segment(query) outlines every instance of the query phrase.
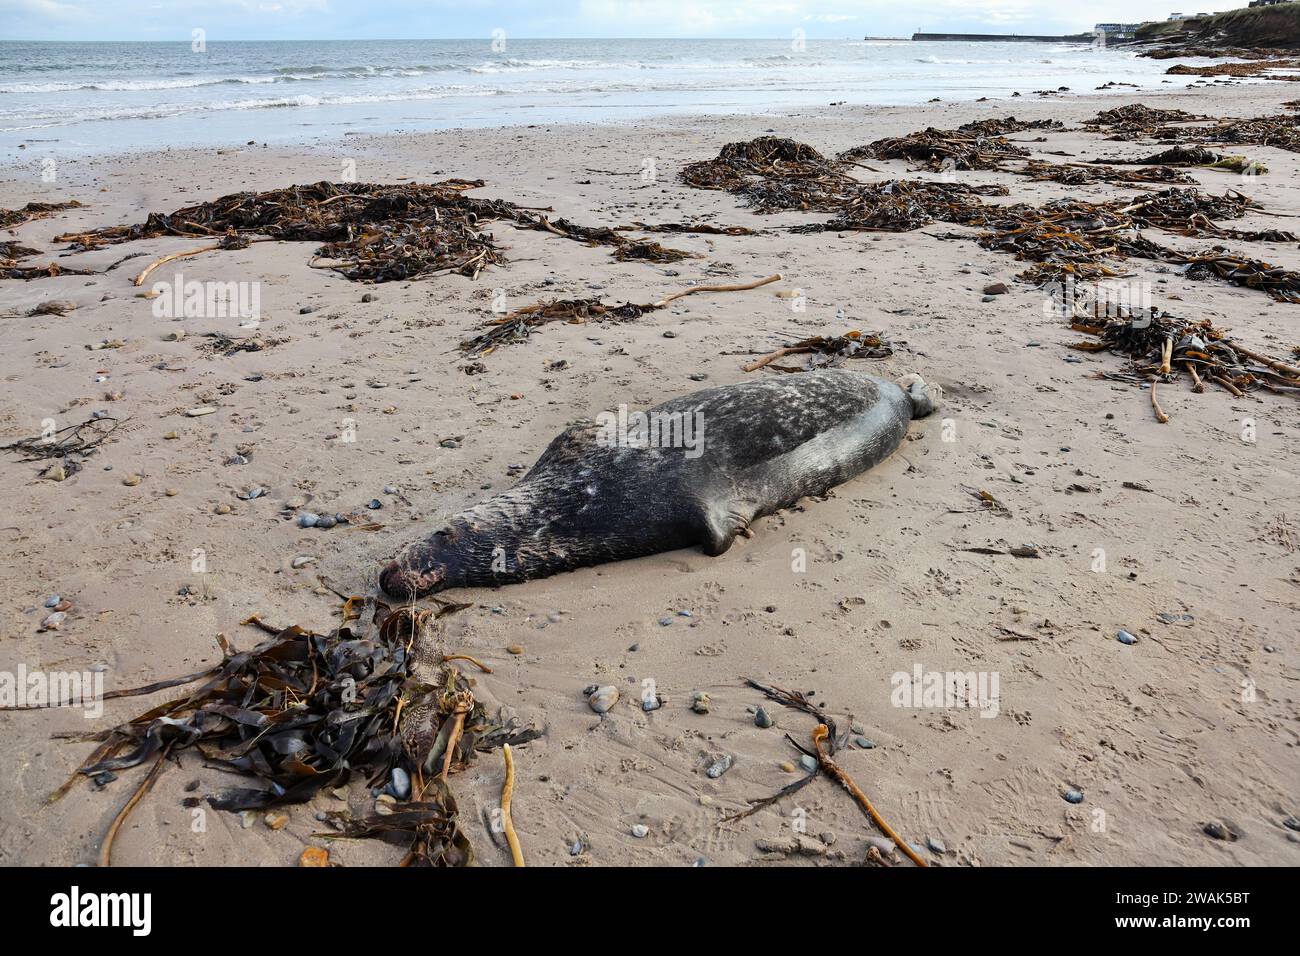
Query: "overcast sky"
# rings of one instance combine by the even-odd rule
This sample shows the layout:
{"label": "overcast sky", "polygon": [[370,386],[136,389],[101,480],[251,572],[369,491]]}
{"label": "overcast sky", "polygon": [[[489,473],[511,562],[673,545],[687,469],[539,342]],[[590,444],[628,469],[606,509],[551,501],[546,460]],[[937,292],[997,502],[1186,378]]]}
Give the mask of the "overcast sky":
{"label": "overcast sky", "polygon": [[451,38],[490,36],[495,28],[515,37],[788,37],[799,28],[809,37],[902,36],[919,29],[969,32],[1069,33],[1090,28],[1096,22],[1164,19],[1172,12],[1214,12],[1246,5],[1244,0],[1202,0],[1198,6],[1177,6],[1178,0],[1091,0],[1086,4],[1059,0],[0,0],[0,39],[81,40],[188,40],[194,27],[204,28],[209,42],[233,39]]}

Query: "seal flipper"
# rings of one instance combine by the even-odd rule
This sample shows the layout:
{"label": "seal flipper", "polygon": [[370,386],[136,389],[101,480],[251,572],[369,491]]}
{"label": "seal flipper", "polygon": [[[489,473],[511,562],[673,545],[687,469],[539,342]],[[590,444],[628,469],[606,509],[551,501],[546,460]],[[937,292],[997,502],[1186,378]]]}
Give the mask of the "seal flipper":
{"label": "seal flipper", "polygon": [[701,519],[701,549],[708,556],[717,557],[729,550],[738,534],[747,533],[755,513],[752,503],[748,509],[740,508],[734,502],[726,506],[705,507]]}

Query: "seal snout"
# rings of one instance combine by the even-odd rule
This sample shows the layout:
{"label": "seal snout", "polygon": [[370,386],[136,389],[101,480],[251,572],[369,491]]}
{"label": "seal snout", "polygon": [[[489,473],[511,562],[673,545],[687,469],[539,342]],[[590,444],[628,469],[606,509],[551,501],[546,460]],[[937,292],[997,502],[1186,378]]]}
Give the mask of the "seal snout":
{"label": "seal snout", "polygon": [[899,378],[896,383],[909,397],[912,407],[912,415],[914,419],[928,416],[939,407],[942,395],[942,389],[939,385],[925,382],[923,378],[917,373],[910,373]]}
{"label": "seal snout", "polygon": [[380,588],[389,596],[401,600],[412,600],[436,590],[445,578],[441,569],[435,568],[425,572],[421,572],[394,561],[386,565],[380,574],[379,581]]}

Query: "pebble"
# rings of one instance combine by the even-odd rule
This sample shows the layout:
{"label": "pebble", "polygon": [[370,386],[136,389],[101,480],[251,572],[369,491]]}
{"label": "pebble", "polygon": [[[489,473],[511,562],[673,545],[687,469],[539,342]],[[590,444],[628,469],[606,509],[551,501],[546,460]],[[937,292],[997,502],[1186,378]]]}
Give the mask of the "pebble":
{"label": "pebble", "polygon": [[650,695],[642,698],[641,704],[643,711],[650,712],[662,708],[662,699],[657,695]]}
{"label": "pebble", "polygon": [[671,626],[672,622],[672,619],[667,617],[658,619],[658,624],[663,627]]}
{"label": "pebble", "polygon": [[386,485],[383,490],[384,494],[394,495],[398,493],[398,487],[391,485]]}
{"label": "pebble", "polygon": [[165,489],[164,494],[169,497],[173,497],[179,495],[179,489],[173,487]]}
{"label": "pebble", "polygon": [[864,736],[855,736],[854,741],[855,745],[862,749],[874,749],[876,746],[875,742]]}
{"label": "pebble", "polygon": [[319,515],[308,512],[300,512],[297,517],[299,527],[304,528],[314,527],[320,519]]}
{"label": "pebble", "polygon": [[329,850],[317,847],[307,847],[302,852],[299,859],[299,867],[312,868],[321,868],[329,866]]}
{"label": "pebble", "polygon": [[1062,795],[1066,801],[1073,804],[1078,804],[1083,802],[1084,798],[1084,794],[1078,789],[1070,788]]}
{"label": "pebble", "polygon": [[382,503],[379,499],[375,498],[370,500],[366,506],[371,510],[378,510],[382,507]]}
{"label": "pebble", "polygon": [[323,515],[318,518],[314,526],[316,527],[327,530],[334,527],[338,522],[335,516],[328,515]]}
{"label": "pebble", "polygon": [[139,485],[142,479],[138,474],[129,474],[122,479],[122,484],[126,486],[134,486]]}
{"label": "pebble", "polygon": [[266,814],[264,818],[266,825],[271,829],[277,831],[283,829],[289,821],[289,816],[285,813],[277,811],[273,811]]}
{"label": "pebble", "polygon": [[185,414],[189,417],[201,417],[215,413],[219,409],[215,406],[199,406],[199,407],[188,409]]}
{"label": "pebble", "polygon": [[602,714],[608,712],[619,699],[619,693],[616,687],[607,685],[596,687],[588,696],[588,704],[594,712]]}
{"label": "pebble", "polygon": [[226,503],[219,503],[214,507],[214,512],[219,515],[223,515],[230,514],[232,510],[231,506]]}
{"label": "pebble", "polygon": [[411,781],[408,773],[400,767],[393,767],[391,774],[391,778],[386,791],[398,800],[408,800],[411,794]]}
{"label": "pebble", "polygon": [[384,793],[376,798],[374,809],[376,814],[383,816],[391,815],[394,811],[395,799],[391,794]]}
{"label": "pebble", "polygon": [[1120,643],[1127,645],[1133,645],[1138,642],[1138,638],[1125,630],[1120,629],[1117,633],[1116,638]]}
{"label": "pebble", "polygon": [[523,655],[525,652],[525,648],[521,645],[513,644],[506,647],[507,652],[516,656]]}
{"label": "pebble", "polygon": [[932,837],[927,840],[929,849],[934,852],[941,855],[946,853],[946,846],[938,839]]}
{"label": "pebble", "polygon": [[757,727],[765,729],[774,726],[775,721],[763,707],[758,707],[755,713],[754,722]]}
{"label": "pebble", "polygon": [[65,611],[56,611],[45,617],[42,623],[42,628],[49,630],[58,630],[62,625],[66,619],[67,615]]}
{"label": "pebble", "polygon": [[800,756],[799,764],[806,772],[812,772],[816,770],[818,766],[816,759],[808,755],[805,754]]}
{"label": "pebble", "polygon": [[257,816],[252,810],[245,810],[240,813],[240,820],[242,829],[250,829],[256,822]]}
{"label": "pebble", "polygon": [[318,559],[312,556],[301,555],[294,558],[291,563],[294,569],[299,569],[315,562]]}
{"label": "pebble", "polygon": [[360,301],[364,303],[368,303],[372,302],[376,300],[376,296],[371,293],[366,293],[362,296]]}
{"label": "pebble", "polygon": [[53,608],[61,602],[61,596],[56,594],[50,596],[45,600],[44,605],[47,608]]}
{"label": "pebble", "polygon": [[706,770],[706,775],[712,779],[716,779],[720,777],[731,768],[734,759],[729,755],[724,755],[712,763]]}
{"label": "pebble", "polygon": [[708,714],[710,711],[710,698],[708,694],[703,692],[696,692],[693,694],[691,707],[692,711],[698,714]]}
{"label": "pebble", "polygon": [[643,824],[636,824],[631,829],[631,835],[639,839],[645,838],[649,832],[649,828]]}
{"label": "pebble", "polygon": [[688,376],[690,380],[695,381],[704,381],[708,379],[708,375],[704,373],[694,373]]}
{"label": "pebble", "polygon": [[784,761],[778,765],[783,772],[790,773],[795,773],[796,768],[792,762]]}
{"label": "pebble", "polygon": [[983,293],[987,296],[996,296],[1006,294],[1010,291],[1006,283],[998,282],[984,286]]}

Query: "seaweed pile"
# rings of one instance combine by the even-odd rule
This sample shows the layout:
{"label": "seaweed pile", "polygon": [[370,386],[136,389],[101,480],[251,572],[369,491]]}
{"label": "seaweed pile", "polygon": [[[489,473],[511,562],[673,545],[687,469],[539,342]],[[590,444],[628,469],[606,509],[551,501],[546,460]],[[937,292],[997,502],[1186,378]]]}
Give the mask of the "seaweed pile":
{"label": "seaweed pile", "polygon": [[372,786],[384,785],[399,767],[411,782],[408,794],[390,807],[392,812],[354,819],[344,810],[327,815],[337,830],[317,835],[330,839],[398,835],[410,841],[406,864],[469,865],[474,852],[460,827],[455,800],[447,784],[448,775],[467,766],[478,753],[535,739],[541,732],[519,728],[515,720],[488,714],[473,693],[473,683],[451,663],[465,658],[440,652],[435,618],[468,606],[439,602],[439,610],[391,607],[372,598],[345,598],[341,626],[327,633],[268,625],[255,616],[245,622],[270,635],[250,650],[238,652],[219,634],[223,660],[209,669],[143,687],[104,694],[105,698],[133,697],[193,683],[196,687],[121,724],[98,733],[66,736],[100,743],[52,800],[62,797],[80,777],[107,784],[120,771],[151,762],[151,770],[112,826],[101,847],[101,864],[110,862],[112,838],[125,816],[172,757],[189,748],[199,752],[206,764],[259,781],[260,787],[226,787],[206,797],[212,808],[228,811],[264,810],[308,801],[322,789],[343,787],[355,774]]}
{"label": "seaweed pile", "polygon": [[1300,394],[1300,368],[1258,353],[1235,342],[1208,321],[1192,322],[1153,310],[1137,314],[1118,315],[1103,323],[1077,318],[1070,324],[1074,330],[1096,336],[1100,341],[1075,343],[1072,348],[1088,352],[1106,351],[1127,356],[1130,368],[1122,372],[1101,372],[1100,377],[1137,384],[1151,383],[1153,408],[1161,422],[1169,420],[1155,396],[1155,382],[1175,382],[1182,372],[1186,372],[1194,392],[1202,392],[1206,381],[1217,384],[1238,397],[1251,390],[1264,389],[1276,393]]}
{"label": "seaweed pile", "polygon": [[52,462],[42,471],[42,477],[62,481],[80,471],[86,459],[93,455],[115,432],[124,421],[104,414],[46,434],[24,438],[0,446],[0,451],[15,452],[23,455],[19,462]]}
{"label": "seaweed pile", "polygon": [[806,210],[828,212],[838,210],[846,198],[862,186],[842,169],[842,164],[829,160],[812,147],[788,138],[765,136],[748,141],[725,144],[715,159],[690,163],[679,174],[682,181],[695,188],[726,191],[740,197],[758,213],[792,210]]}
{"label": "seaweed pile", "polygon": [[454,273],[474,278],[487,266],[505,262],[486,226],[502,220],[522,229],[544,231],[586,244],[613,246],[617,258],[672,262],[690,255],[652,242],[634,241],[610,229],[579,226],[505,201],[465,196],[466,191],[484,186],[481,180],[452,179],[428,184],[317,183],[256,193],[235,193],[168,213],[151,213],[143,223],[111,227],[56,237],[78,249],[156,237],[219,238],[220,244],[203,249],[236,248],[250,238],[321,242],[312,264],[357,281],[380,282],[415,279],[441,273]]}
{"label": "seaweed pile", "polygon": [[1141,104],[1130,104],[1099,112],[1095,118],[1083,121],[1082,125],[1106,131],[1110,140],[1131,140],[1154,137],[1168,124],[1204,122],[1213,118],[1191,114],[1179,109],[1152,108]]}
{"label": "seaweed pile", "polygon": [[1300,81],[1300,75],[1292,74],[1279,74],[1272,71],[1284,69],[1300,69],[1300,60],[1292,59],[1281,59],[1277,60],[1258,60],[1242,63],[1235,62],[1219,63],[1207,66],[1193,66],[1186,64],[1177,64],[1167,69],[1166,75],[1191,75],[1205,77],[1229,76],[1238,78],[1255,77],[1283,81]]}
{"label": "seaweed pile", "polygon": [[1097,183],[1124,184],[1142,184],[1146,183],[1188,185],[1197,185],[1197,180],[1189,174],[1169,166],[1155,166],[1132,169],[1120,169],[1106,165],[1091,165],[1075,163],[1059,164],[1029,159],[1017,172],[1037,181],[1053,181],[1072,186],[1087,185]]}
{"label": "seaweed pile", "polygon": [[65,202],[50,203],[36,202],[30,202],[18,210],[0,209],[0,228],[10,229],[23,224],[50,216],[52,213],[82,206],[80,202],[73,200]]}
{"label": "seaweed pile", "polygon": [[892,180],[860,185],[840,206],[838,215],[825,223],[794,227],[792,231],[806,233],[825,231],[871,231],[894,232],[910,231],[935,221],[970,224],[982,221],[988,208],[976,196],[1006,196],[1009,190],[999,185],[975,186],[918,180]]}
{"label": "seaweed pile", "polygon": [[[1006,161],[1028,157],[1029,151],[1008,141],[1005,136],[980,132],[981,126],[973,129],[945,130],[930,128],[898,137],[885,138],[839,153],[840,160],[857,161],[863,158],[890,159],[907,159],[930,171],[952,170],[1000,170]],[[983,123],[997,124],[996,120]]]}
{"label": "seaweed pile", "polygon": [[1224,156],[1203,147],[1177,145],[1163,151],[1143,158],[1130,159],[1113,157],[1094,160],[1094,164],[1135,165],[1154,166],[1159,168],[1178,167],[1191,167],[1222,170],[1239,173],[1248,170],[1258,175],[1267,172],[1267,166],[1249,160],[1243,156]]}

